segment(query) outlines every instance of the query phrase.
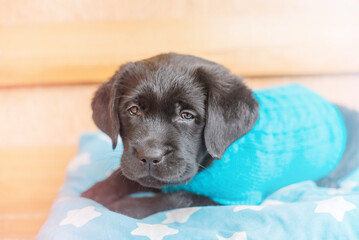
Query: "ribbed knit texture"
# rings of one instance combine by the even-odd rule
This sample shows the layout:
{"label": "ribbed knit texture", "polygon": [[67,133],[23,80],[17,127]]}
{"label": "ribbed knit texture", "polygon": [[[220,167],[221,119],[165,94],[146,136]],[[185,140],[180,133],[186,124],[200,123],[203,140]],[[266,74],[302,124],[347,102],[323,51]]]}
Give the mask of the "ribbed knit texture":
{"label": "ribbed knit texture", "polygon": [[317,180],[331,172],[336,166],[340,160],[345,148],[346,138],[346,131],[343,119],[335,106],[315,93],[299,85],[289,85],[280,87],[254,91],[254,95],[259,103],[259,117],[255,125],[250,132],[233,143],[226,151],[221,160],[215,160],[210,167],[200,172],[187,184],[172,186],[163,189],[164,192],[183,190],[206,196],[219,203],[225,205],[245,204],[254,205],[260,204],[267,195],[282,187],[298,182],[308,180]]}

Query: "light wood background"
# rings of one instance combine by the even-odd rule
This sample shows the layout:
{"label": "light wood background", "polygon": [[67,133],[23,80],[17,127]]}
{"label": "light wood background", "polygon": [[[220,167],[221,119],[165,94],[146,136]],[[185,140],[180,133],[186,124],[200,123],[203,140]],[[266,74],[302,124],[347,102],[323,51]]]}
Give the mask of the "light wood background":
{"label": "light wood background", "polygon": [[75,154],[79,133],[96,129],[91,119],[90,102],[93,94],[100,82],[106,81],[121,63],[151,56],[159,53],[172,51],[197,55],[219,62],[245,78],[246,83],[254,89],[291,82],[298,82],[318,92],[330,100],[359,110],[359,2],[355,0],[336,1],[332,0],[282,0],[274,1],[256,0],[252,1],[238,0],[134,0],[130,1],[102,0],[31,0],[0,0],[0,239],[33,239],[46,218],[51,205],[64,178],[66,165]]}
{"label": "light wood background", "polygon": [[41,83],[99,82],[113,73],[120,63],[154,55],[163,52],[174,51],[201,56],[224,64],[243,76],[273,76],[305,74],[357,73],[359,68],[359,1],[355,0],[300,0],[280,0],[274,1],[256,0],[252,1],[240,0],[174,0],[170,1],[162,0],[107,1],[95,0],[58,0],[54,1],[36,0],[32,1],[20,0],[7,1],[0,0],[0,85],[11,85]]}

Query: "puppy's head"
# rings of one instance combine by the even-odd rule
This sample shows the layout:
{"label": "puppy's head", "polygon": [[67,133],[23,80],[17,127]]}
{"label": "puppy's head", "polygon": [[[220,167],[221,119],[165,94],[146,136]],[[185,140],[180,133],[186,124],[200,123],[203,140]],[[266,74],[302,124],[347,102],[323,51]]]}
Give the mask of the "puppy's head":
{"label": "puppy's head", "polygon": [[164,54],[148,59],[123,65],[109,81],[101,86],[96,93],[92,103],[93,113],[93,118],[97,126],[111,137],[115,148],[117,141],[117,137],[120,133],[124,146],[124,151],[121,161],[121,171],[128,178],[148,187],[160,187],[188,182],[198,172],[199,167],[208,156],[217,159],[221,158],[227,147],[236,140],[248,132],[252,128],[258,117],[258,105],[251,92],[242,82],[240,78],[232,74],[222,66],[196,57],[176,54]]}

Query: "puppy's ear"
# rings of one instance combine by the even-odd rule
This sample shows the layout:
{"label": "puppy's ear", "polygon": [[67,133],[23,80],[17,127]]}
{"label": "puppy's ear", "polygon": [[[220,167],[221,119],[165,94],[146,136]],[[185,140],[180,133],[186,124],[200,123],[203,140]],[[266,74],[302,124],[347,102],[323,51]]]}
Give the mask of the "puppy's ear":
{"label": "puppy's ear", "polygon": [[118,106],[119,98],[115,97],[119,95],[119,83],[121,76],[121,69],[107,82],[101,85],[99,89],[96,92],[94,97],[92,101],[93,119],[98,128],[107,134],[112,139],[113,149],[116,147],[120,128],[120,123],[118,113],[116,107]]}
{"label": "puppy's ear", "polygon": [[247,88],[241,79],[237,76],[231,74],[228,70],[221,66],[216,64],[210,66],[200,67],[197,71],[197,76],[201,82],[205,84],[207,92],[207,117],[204,132],[205,145],[209,154],[215,158],[220,159],[227,148],[235,141],[250,131],[257,120],[259,104],[253,96],[251,90]]}

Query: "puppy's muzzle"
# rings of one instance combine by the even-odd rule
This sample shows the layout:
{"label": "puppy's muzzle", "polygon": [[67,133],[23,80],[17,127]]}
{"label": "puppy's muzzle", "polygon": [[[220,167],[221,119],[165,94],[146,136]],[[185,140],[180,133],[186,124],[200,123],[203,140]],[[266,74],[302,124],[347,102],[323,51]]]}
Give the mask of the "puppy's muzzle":
{"label": "puppy's muzzle", "polygon": [[163,146],[159,144],[156,144],[154,140],[148,140],[139,145],[136,149],[137,154],[137,158],[140,162],[143,167],[147,169],[150,169],[162,163],[166,160],[165,156],[172,152],[172,149],[168,147]]}

